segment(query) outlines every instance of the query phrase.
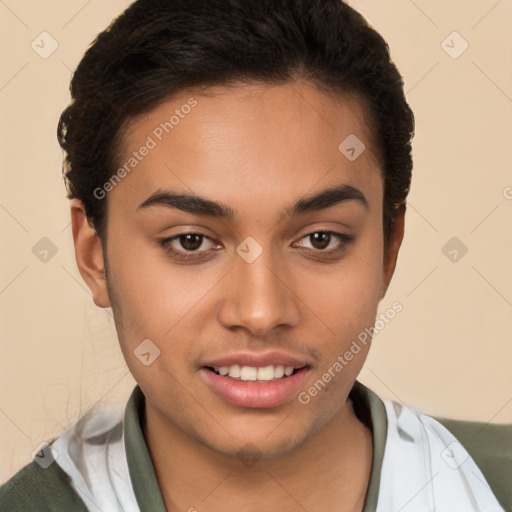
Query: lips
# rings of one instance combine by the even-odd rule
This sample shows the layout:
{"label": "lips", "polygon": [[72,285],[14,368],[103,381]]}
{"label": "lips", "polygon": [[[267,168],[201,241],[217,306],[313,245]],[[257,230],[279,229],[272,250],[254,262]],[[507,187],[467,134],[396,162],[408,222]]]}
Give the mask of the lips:
{"label": "lips", "polygon": [[276,366],[292,367],[298,369],[309,365],[309,362],[305,359],[288,355],[282,352],[273,351],[259,354],[252,352],[241,352],[235,353],[216,359],[206,361],[202,366],[212,368],[229,367],[233,365],[256,367],[263,367],[271,365]]}
{"label": "lips", "polygon": [[206,362],[199,372],[209,388],[216,394],[226,401],[239,407],[260,408],[268,408],[275,407],[292,399],[295,394],[299,391],[309,370],[308,360],[303,359],[278,352],[271,352],[259,354],[245,352],[234,354]]}

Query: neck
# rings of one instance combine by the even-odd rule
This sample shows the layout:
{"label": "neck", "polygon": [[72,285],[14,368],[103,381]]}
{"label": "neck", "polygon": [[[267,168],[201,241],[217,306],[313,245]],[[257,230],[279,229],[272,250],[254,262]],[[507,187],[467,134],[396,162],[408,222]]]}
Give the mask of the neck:
{"label": "neck", "polygon": [[166,420],[146,401],[146,439],[167,511],[193,511],[226,512],[242,510],[249,512],[261,511],[263,501],[266,511],[306,510],[310,512],[331,509],[354,512],[362,510],[370,476],[373,452],[371,431],[355,416],[351,401],[349,400],[320,432],[286,455],[274,459],[244,460],[219,454],[188,436]]}

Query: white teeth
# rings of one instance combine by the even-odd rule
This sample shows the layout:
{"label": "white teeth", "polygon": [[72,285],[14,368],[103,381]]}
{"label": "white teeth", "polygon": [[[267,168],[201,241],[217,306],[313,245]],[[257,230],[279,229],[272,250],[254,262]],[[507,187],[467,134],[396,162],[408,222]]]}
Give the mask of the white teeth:
{"label": "white teeth", "polygon": [[274,367],[271,365],[267,366],[258,368],[257,375],[257,380],[264,381],[269,381],[273,379],[274,377]]}
{"label": "white teeth", "polygon": [[241,376],[241,368],[240,366],[235,364],[230,366],[229,369],[228,373],[229,377],[238,378],[242,377]]}
{"label": "white teeth", "polygon": [[284,373],[284,366],[280,365],[274,367],[274,378],[279,378],[283,377]]}
{"label": "white teeth", "polygon": [[286,367],[282,365],[268,365],[264,367],[241,366],[236,364],[235,365],[218,367],[213,368],[215,372],[222,376],[228,376],[235,379],[239,379],[245,381],[270,381],[292,375],[295,367],[291,366]]}
{"label": "white teeth", "polygon": [[244,366],[241,369],[240,379],[244,381],[256,381],[257,377],[258,369],[254,367]]}

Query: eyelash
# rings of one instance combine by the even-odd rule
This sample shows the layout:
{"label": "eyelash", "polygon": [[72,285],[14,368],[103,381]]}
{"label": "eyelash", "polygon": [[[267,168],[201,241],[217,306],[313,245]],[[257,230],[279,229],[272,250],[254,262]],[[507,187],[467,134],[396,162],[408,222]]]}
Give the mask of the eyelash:
{"label": "eyelash", "polygon": [[[189,235],[196,235],[202,238],[201,243],[205,240],[211,240],[209,237],[200,233],[193,232],[183,233],[169,238],[163,239],[158,243],[162,246],[167,254],[176,259],[182,261],[187,261],[196,260],[207,251],[183,251],[177,250],[172,246],[172,242],[179,239],[184,236]],[[340,245],[337,248],[328,250],[306,248],[307,250],[312,251],[321,255],[332,256],[342,252],[347,248],[345,247],[354,241],[354,237],[350,235],[328,230],[318,230],[309,233],[301,237],[300,240],[311,236],[315,234],[327,234],[336,237],[340,241]]]}

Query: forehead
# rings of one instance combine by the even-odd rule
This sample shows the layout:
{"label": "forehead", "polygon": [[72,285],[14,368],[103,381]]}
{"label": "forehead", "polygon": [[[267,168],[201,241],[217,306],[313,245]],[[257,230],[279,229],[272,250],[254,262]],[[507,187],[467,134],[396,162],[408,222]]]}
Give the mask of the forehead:
{"label": "forehead", "polygon": [[154,109],[132,120],[125,131],[119,155],[119,166],[128,170],[126,177],[110,192],[109,201],[122,200],[123,204],[135,208],[149,195],[159,188],[168,188],[215,198],[229,204],[237,200],[248,208],[261,206],[262,202],[289,202],[321,183],[330,185],[344,183],[361,188],[380,189],[382,185],[380,167],[373,145],[370,124],[360,101],[354,97],[324,93],[305,81],[278,85],[248,83],[187,90],[173,96]]}

